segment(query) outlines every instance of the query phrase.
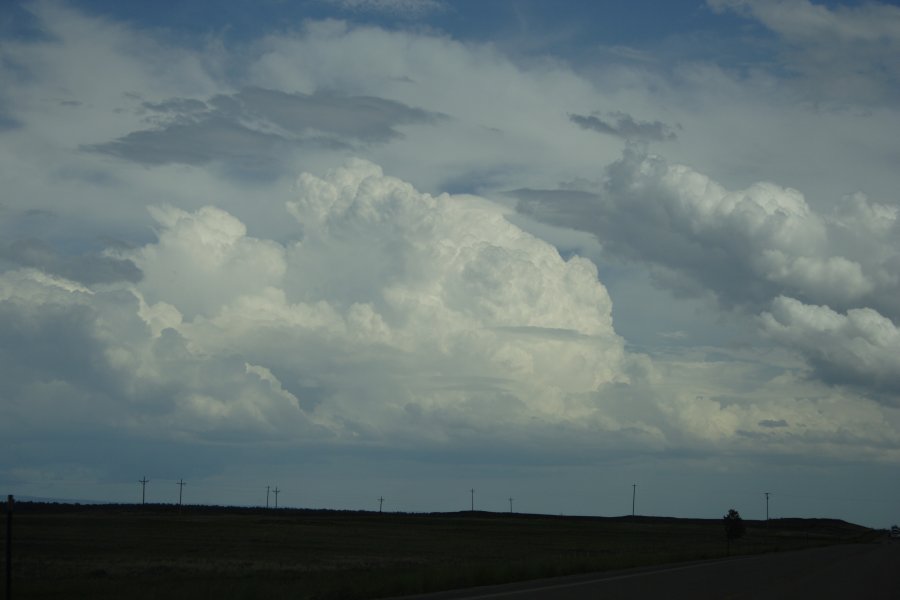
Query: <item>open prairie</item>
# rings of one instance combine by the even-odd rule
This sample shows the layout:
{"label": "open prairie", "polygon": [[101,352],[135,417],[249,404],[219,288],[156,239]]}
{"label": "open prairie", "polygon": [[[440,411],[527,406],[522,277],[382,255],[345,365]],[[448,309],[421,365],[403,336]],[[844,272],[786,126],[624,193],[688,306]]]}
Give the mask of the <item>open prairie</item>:
{"label": "open prairie", "polygon": [[23,503],[16,505],[13,530],[13,590],[15,598],[298,598],[376,598],[560,575],[718,557],[727,553],[757,553],[870,540],[880,533],[841,521],[822,519],[780,519],[769,522],[746,521],[747,534],[727,549],[722,519],[678,519],[655,517],[598,518],[475,512],[414,514],[279,509],[275,510],[215,507],[148,505],[103,505],[89,506]]}

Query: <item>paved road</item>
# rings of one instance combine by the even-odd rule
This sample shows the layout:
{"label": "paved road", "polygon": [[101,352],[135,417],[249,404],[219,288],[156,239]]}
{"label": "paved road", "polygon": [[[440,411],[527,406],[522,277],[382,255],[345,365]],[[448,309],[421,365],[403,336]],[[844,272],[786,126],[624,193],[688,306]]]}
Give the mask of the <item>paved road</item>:
{"label": "paved road", "polygon": [[891,600],[900,598],[900,542],[870,544],[846,545],[750,557],[744,557],[650,569],[632,570],[504,586],[488,587],[411,597],[424,600],[546,600],[620,599],[700,600],[801,599],[810,598],[827,600],[832,599]]}

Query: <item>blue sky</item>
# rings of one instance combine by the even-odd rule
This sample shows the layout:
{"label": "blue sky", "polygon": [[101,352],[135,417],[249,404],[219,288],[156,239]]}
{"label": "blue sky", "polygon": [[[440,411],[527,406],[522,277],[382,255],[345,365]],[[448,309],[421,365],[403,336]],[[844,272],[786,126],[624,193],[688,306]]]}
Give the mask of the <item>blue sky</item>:
{"label": "blue sky", "polygon": [[259,504],[267,485],[279,485],[284,506],[370,508],[422,511],[466,509],[474,486],[480,509],[504,510],[511,495],[526,512],[616,515],[629,513],[632,484],[638,484],[638,513],[717,518],[733,507],[749,518],[763,517],[767,491],[773,516],[828,516],[880,527],[898,521],[900,442],[900,237],[896,134],[900,125],[900,7],[884,3],[723,0],[664,2],[453,2],[438,0],[312,0],[305,2],[15,2],[0,20],[0,433],[0,487],[21,496],[133,501],[146,474],[153,501],[174,501],[182,477],[189,502]]}

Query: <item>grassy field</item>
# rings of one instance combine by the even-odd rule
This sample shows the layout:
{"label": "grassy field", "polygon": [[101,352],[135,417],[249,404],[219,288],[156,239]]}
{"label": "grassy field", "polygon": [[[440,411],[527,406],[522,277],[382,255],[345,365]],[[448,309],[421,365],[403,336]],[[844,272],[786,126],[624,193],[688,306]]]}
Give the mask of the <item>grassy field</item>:
{"label": "grassy field", "polygon": [[[353,599],[408,594],[550,576],[724,556],[727,551],[722,520],[695,520],[646,517],[628,518],[563,517],[493,513],[408,514],[197,507],[145,506],[77,506],[22,503],[16,506],[13,534],[14,598],[185,598],[196,599],[290,598]],[[840,521],[816,519],[778,519],[766,524],[748,520],[746,537],[731,545],[731,554],[764,552],[870,539],[876,532]]]}

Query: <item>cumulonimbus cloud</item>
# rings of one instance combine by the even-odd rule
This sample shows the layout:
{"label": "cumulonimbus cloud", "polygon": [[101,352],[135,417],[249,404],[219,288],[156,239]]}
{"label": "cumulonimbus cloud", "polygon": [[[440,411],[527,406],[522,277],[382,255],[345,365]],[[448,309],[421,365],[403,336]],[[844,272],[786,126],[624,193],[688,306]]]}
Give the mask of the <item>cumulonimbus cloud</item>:
{"label": "cumulonimbus cloud", "polygon": [[[576,256],[564,260],[554,248],[507,221],[504,208],[474,196],[426,195],[367,161],[354,161],[323,175],[301,174],[286,211],[296,220],[297,240],[289,243],[254,237],[238,218],[212,205],[191,211],[172,207],[153,208],[157,239],[138,248],[110,250],[110,256],[139,267],[141,279],[83,284],[27,267],[0,273],[0,372],[10,423],[32,423],[47,435],[64,426],[79,431],[119,431],[192,443],[240,444],[248,442],[458,449],[467,444],[540,447],[541,456],[567,461],[587,451],[624,452],[692,451],[698,448],[743,447],[762,435],[781,451],[802,452],[804,445],[853,444],[866,453],[873,431],[889,441],[891,433],[873,425],[882,417],[873,403],[824,419],[813,400],[729,404],[712,397],[729,389],[740,373],[718,365],[719,383],[698,363],[653,364],[647,357],[628,353],[612,325],[611,302],[592,262]],[[833,440],[836,418],[847,439]]]}
{"label": "cumulonimbus cloud", "polygon": [[[61,373],[91,355],[90,367],[65,383],[87,399],[99,385],[105,398],[120,398],[129,409],[110,412],[111,423],[133,410],[161,428],[174,424],[183,434],[217,439],[382,440],[392,436],[445,439],[486,428],[513,433],[534,418],[557,424],[598,417],[591,395],[600,387],[623,381],[624,343],[612,328],[610,300],[592,263],[577,256],[564,261],[553,247],[507,222],[500,208],[475,197],[430,196],[360,160],[321,177],[302,175],[287,210],[296,218],[300,242],[288,244],[252,237],[239,219],[211,205],[192,212],[167,206],[151,209],[158,226],[156,241],[134,249],[118,250],[117,259],[133,261],[142,274],[141,280],[97,290],[34,270],[9,271],[2,276],[2,303],[10,322],[31,322],[42,332],[60,310],[69,317],[73,339],[58,342],[58,364],[47,364],[26,350],[14,361],[17,373]],[[22,338],[7,331],[3,341]],[[28,375],[18,386],[35,385]]]}

